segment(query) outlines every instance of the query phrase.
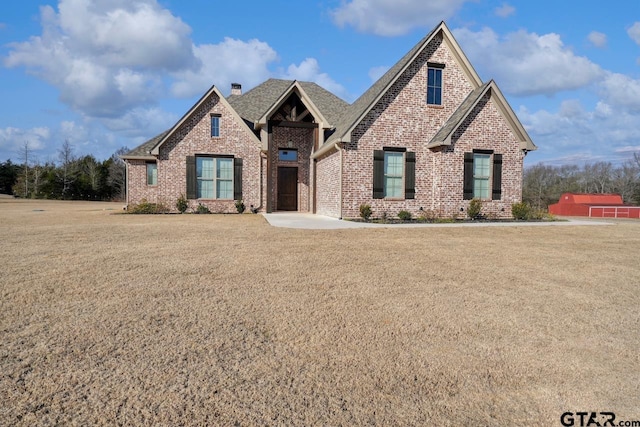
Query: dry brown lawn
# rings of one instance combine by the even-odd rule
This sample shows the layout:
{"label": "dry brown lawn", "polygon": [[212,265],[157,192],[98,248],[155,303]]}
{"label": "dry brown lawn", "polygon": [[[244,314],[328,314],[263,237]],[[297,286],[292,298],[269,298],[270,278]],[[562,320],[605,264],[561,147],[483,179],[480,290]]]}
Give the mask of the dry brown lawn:
{"label": "dry brown lawn", "polygon": [[564,411],[614,411],[619,419],[640,419],[640,221],[623,221],[611,226],[298,230],[271,228],[261,215],[185,215],[139,216],[118,214],[121,204],[2,200],[0,204],[0,425],[442,425],[558,425]]}

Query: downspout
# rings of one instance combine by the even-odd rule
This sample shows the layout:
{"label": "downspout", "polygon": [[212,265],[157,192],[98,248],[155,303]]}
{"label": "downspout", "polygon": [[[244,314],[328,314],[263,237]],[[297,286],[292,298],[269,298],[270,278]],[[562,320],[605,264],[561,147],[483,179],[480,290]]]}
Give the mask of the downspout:
{"label": "downspout", "polygon": [[343,150],[341,146],[341,141],[335,144],[339,151],[340,166],[339,175],[339,219],[341,220],[343,217]]}
{"label": "downspout", "polygon": [[[263,208],[263,191],[264,187],[263,182],[264,171],[263,164],[263,155],[266,163],[266,154],[265,156],[263,152],[260,152],[260,184],[259,186],[260,190],[259,195],[260,205],[256,208],[254,208],[253,212],[256,213],[261,209]],[[266,200],[266,196],[265,194],[265,198]]]}
{"label": "downspout", "polygon": [[125,161],[125,210],[128,209],[129,203],[129,198],[130,194],[129,187],[129,165],[128,161]]}

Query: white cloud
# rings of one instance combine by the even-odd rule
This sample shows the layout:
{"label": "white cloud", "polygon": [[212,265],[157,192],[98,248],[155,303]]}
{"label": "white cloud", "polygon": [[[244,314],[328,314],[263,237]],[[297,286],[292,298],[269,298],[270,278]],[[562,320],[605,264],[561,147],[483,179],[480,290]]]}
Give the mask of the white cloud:
{"label": "white cloud", "polygon": [[158,108],[136,108],[117,118],[101,120],[105,127],[109,130],[128,137],[141,137],[147,139],[166,130],[176,122],[179,118],[174,114],[168,113]]}
{"label": "white cloud", "polygon": [[29,150],[32,150],[30,157],[33,161],[40,150],[45,148],[51,136],[51,132],[49,128],[45,127],[38,127],[27,129],[23,129],[12,127],[8,127],[0,130],[0,152],[6,153],[6,158],[10,158],[19,159],[19,154],[27,142]]}
{"label": "white cloud", "polygon": [[208,89],[214,84],[224,93],[228,93],[232,82],[242,83],[245,88],[249,88],[265,80],[269,75],[268,65],[277,59],[277,53],[266,43],[253,38],[247,42],[226,37],[223,42],[216,44],[206,44],[193,47],[194,56],[202,63],[199,68],[173,73],[176,80],[172,87],[172,93],[179,97],[188,97],[204,93]]}
{"label": "white cloud", "polygon": [[41,7],[42,35],[31,37],[28,41],[10,44],[11,50],[3,63],[8,67],[25,66],[28,71],[58,88],[62,101],[86,115],[97,117],[111,117],[121,114],[123,110],[154,102],[161,93],[160,81],[162,72],[194,67],[198,65],[189,36],[190,28],[167,10],[159,6],[156,0],[140,0],[133,2],[122,0],[101,0],[90,2],[79,0],[60,0],[57,13],[50,5]]}
{"label": "white cloud", "polygon": [[563,91],[577,89],[591,84],[603,75],[603,69],[585,57],[575,55],[571,50],[564,45],[559,35],[554,33],[540,35],[522,30],[501,37],[488,27],[476,32],[463,28],[453,30],[465,52],[476,67],[487,72],[490,78],[495,78],[498,83],[506,92],[516,95],[552,94]]}
{"label": "white cloud", "polygon": [[371,33],[384,36],[393,36],[405,34],[415,28],[434,26],[441,21],[450,18],[466,2],[471,0],[432,0],[428,1],[420,0],[352,0],[342,3],[340,7],[330,12],[334,23],[340,27],[353,26],[361,33]]}
{"label": "white cloud", "polygon": [[640,145],[635,145],[637,146],[626,146],[620,147],[614,150],[615,152],[620,153],[634,153],[638,152],[640,155]]}
{"label": "white cloud", "polygon": [[601,101],[597,103],[593,110],[588,110],[577,100],[563,101],[556,112],[543,109],[533,112],[521,106],[517,115],[540,150],[531,154],[531,161],[562,164],[601,160],[618,162],[629,158],[630,147],[636,147],[640,136],[640,130],[634,124],[640,120],[640,112],[635,112],[609,105]]}
{"label": "white cloud", "polygon": [[154,0],[125,1],[121,0],[101,0],[89,2],[82,0],[61,0],[59,4],[59,14],[55,17],[55,21],[64,35],[69,39],[64,42],[80,55],[93,57],[100,63],[118,67],[132,67],[162,69],[182,69],[185,63],[193,65],[194,59],[191,52],[190,27],[179,18],[172,15],[170,11],[164,9]]}
{"label": "white cloud", "polygon": [[514,7],[506,3],[503,3],[502,6],[495,8],[494,13],[498,16],[504,18],[508,17],[514,14],[516,10]]}
{"label": "white cloud", "polygon": [[600,86],[600,95],[610,104],[619,106],[633,111],[640,112],[640,80],[633,79],[625,75],[616,73],[608,72],[605,77]]}
{"label": "white cloud", "polygon": [[588,37],[589,43],[590,41],[593,46],[600,48],[604,48],[607,44],[607,38],[606,34],[600,32],[594,31],[593,31],[589,33]]}
{"label": "white cloud", "polygon": [[315,58],[307,58],[298,65],[291,64],[282,77],[286,79],[314,82],[325,89],[344,99],[348,99],[351,98],[344,87],[335,81],[326,73],[321,72],[319,64]]}
{"label": "white cloud", "polygon": [[640,45],[640,22],[636,22],[626,31],[629,36],[636,44]]}
{"label": "white cloud", "polygon": [[372,82],[375,82],[385,74],[390,68],[389,66],[376,66],[378,67],[374,67],[369,70],[368,75]]}

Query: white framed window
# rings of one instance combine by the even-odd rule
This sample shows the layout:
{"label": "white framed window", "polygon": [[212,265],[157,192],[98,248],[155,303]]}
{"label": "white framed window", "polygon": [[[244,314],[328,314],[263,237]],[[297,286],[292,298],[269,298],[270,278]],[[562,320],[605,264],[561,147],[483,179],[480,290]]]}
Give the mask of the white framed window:
{"label": "white framed window", "polygon": [[147,185],[152,186],[158,185],[157,184],[157,163],[155,162],[147,162],[146,165],[146,181]]}
{"label": "white framed window", "polygon": [[196,157],[196,197],[204,199],[233,199],[234,193],[234,187],[233,183],[234,169],[233,158],[209,157]]}
{"label": "white framed window", "polygon": [[473,198],[490,199],[491,194],[490,191],[491,165],[491,154],[478,153],[474,153],[473,158]]}
{"label": "white framed window", "polygon": [[384,151],[384,198],[404,198],[404,153],[402,152]]}

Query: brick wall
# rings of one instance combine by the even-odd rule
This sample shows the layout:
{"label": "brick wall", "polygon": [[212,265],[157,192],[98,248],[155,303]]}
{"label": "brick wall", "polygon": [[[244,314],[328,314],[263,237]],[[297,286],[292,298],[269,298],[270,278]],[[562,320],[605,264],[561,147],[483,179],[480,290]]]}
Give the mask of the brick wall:
{"label": "brick wall", "polygon": [[[160,202],[175,211],[175,203],[181,195],[186,195],[186,157],[198,154],[209,155],[232,155],[243,159],[243,199],[246,206],[261,206],[260,187],[260,169],[261,165],[260,144],[251,134],[244,123],[239,123],[225,107],[214,93],[189,117],[161,148],[158,158],[158,185],[154,187],[146,186],[144,162],[129,161],[129,203],[138,203],[145,198],[149,201]],[[189,206],[193,209],[200,203],[207,206],[212,212],[236,212],[233,200],[189,200]],[[220,137],[211,137],[210,117],[212,113],[220,115]]]}
{"label": "brick wall", "polygon": [[464,152],[470,152],[474,149],[491,150],[498,154],[502,154],[502,192],[500,200],[483,201],[482,213],[499,217],[511,217],[511,204],[521,201],[523,164],[524,155],[515,136],[493,100],[489,92],[477,105],[453,136],[451,146],[445,147],[438,153],[440,183],[436,195],[440,202],[439,211],[448,216],[456,212],[466,217],[466,209],[470,200],[462,200],[464,157]]}
{"label": "brick wall", "polygon": [[316,213],[333,217],[341,217],[340,206],[340,152],[334,152],[334,153],[324,157],[316,162],[316,183],[317,187],[316,196]]}
{"label": "brick wall", "polygon": [[[491,101],[481,103],[460,130],[455,144],[445,149],[429,150],[426,145],[474,88],[452,54],[448,44],[440,38],[435,38],[352,132],[351,142],[345,147],[343,169],[343,217],[358,217],[360,204],[370,204],[376,217],[385,212],[390,216],[395,216],[401,210],[407,210],[418,216],[420,208],[431,211],[441,216],[452,216],[469,202],[462,200],[463,160],[464,152],[474,148],[494,149],[503,155],[503,201],[486,203],[485,211],[501,216],[510,216],[510,203],[520,199],[522,156],[519,145],[504,119]],[[401,147],[416,153],[416,198],[409,200],[393,200],[373,199],[373,151],[384,147]],[[444,64],[443,77],[442,106],[431,106],[426,104],[428,61]]]}
{"label": "brick wall", "polygon": [[128,185],[128,191],[127,195],[128,199],[127,203],[137,204],[144,200],[151,203],[159,203],[159,189],[157,185],[153,186],[147,185],[146,166],[147,161],[141,160],[128,160],[128,169],[127,173]]}

